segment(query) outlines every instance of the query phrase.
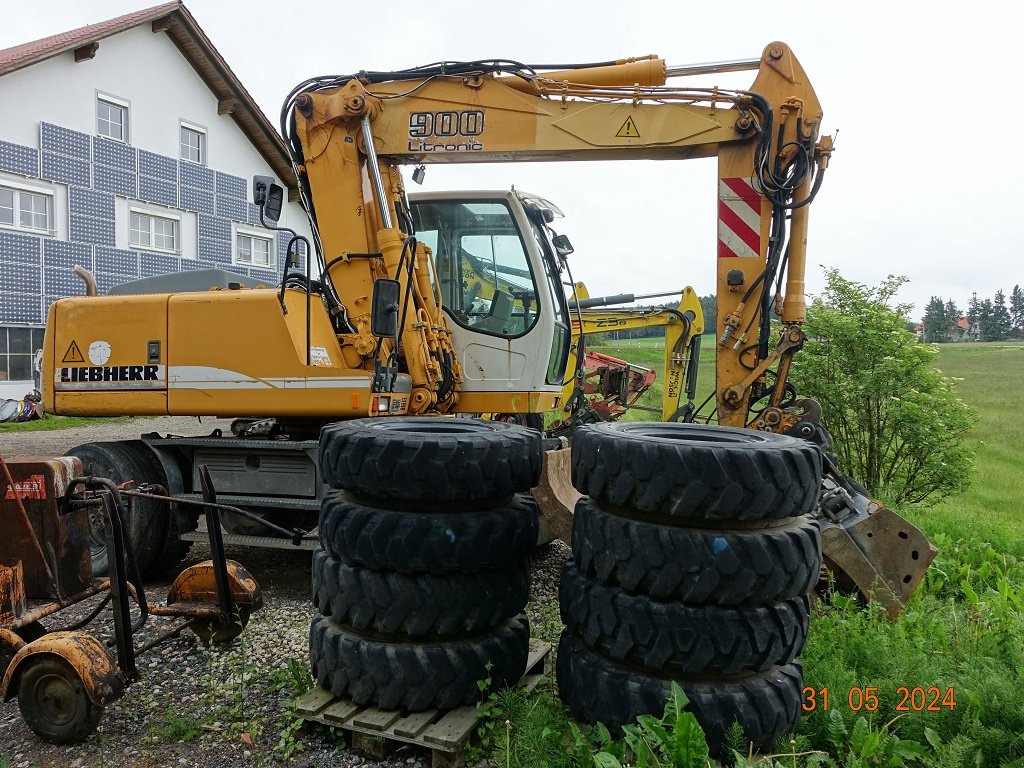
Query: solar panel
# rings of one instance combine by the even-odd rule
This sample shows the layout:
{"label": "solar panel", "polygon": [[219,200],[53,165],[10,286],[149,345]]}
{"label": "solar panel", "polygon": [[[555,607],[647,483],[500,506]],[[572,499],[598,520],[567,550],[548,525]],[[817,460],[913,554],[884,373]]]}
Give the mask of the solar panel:
{"label": "solar panel", "polygon": [[232,257],[232,247],[230,241],[225,241],[214,239],[200,237],[198,251],[200,259],[208,261],[215,262],[218,267],[231,263]]}
{"label": "solar panel", "polygon": [[64,268],[69,269],[76,265],[82,266],[90,271],[94,269],[92,246],[88,244],[49,239],[43,241],[43,268]]}
{"label": "solar panel", "polygon": [[11,172],[34,177],[39,175],[39,151],[33,148],[4,141],[0,141],[0,169]]}
{"label": "solar panel", "polygon": [[248,213],[246,203],[242,200],[228,197],[218,194],[216,198],[216,212],[218,216],[241,222],[246,222]]}
{"label": "solar panel", "polygon": [[58,125],[42,122],[40,140],[42,149],[88,161],[90,157],[90,136]]}
{"label": "solar panel", "polygon": [[22,235],[6,232],[0,232],[0,262],[16,262],[32,264],[38,267],[41,262],[41,238],[36,236]]}
{"label": "solar panel", "polygon": [[91,186],[90,164],[88,160],[83,160],[47,151],[42,151],[42,172],[40,176],[45,179],[86,187]]}
{"label": "solar panel", "polygon": [[123,197],[137,197],[137,178],[135,172],[97,164],[93,167],[94,179],[94,185],[96,189],[111,192]]}
{"label": "solar panel", "polygon": [[69,186],[69,206],[71,215],[79,215],[114,221],[115,215],[115,208],[114,195],[106,192],[85,189],[80,187]]}
{"label": "solar panel", "polygon": [[177,257],[159,254],[143,253],[139,253],[140,265],[140,276],[144,278],[180,271],[181,259]]}
{"label": "solar panel", "polygon": [[15,262],[5,263],[0,261],[0,284],[7,290],[12,290],[16,292],[33,292],[38,295],[41,290],[41,280],[38,266]]}
{"label": "solar panel", "polygon": [[106,295],[113,286],[118,285],[133,279],[122,275],[114,275],[103,273],[98,273],[95,275],[98,291],[100,295]]}
{"label": "solar panel", "polygon": [[249,268],[247,271],[250,277],[263,281],[269,286],[277,285],[280,281],[279,276],[274,272],[269,270]]}
{"label": "solar panel", "polygon": [[135,278],[139,277],[139,255],[136,251],[97,246],[95,257],[95,268],[97,272],[124,276]]}
{"label": "solar panel", "polygon": [[138,179],[139,185],[138,197],[142,200],[162,204],[171,207],[178,207],[178,188],[176,183],[140,175]]}
{"label": "solar panel", "polygon": [[180,190],[180,207],[183,209],[211,215],[215,214],[214,205],[213,194],[205,192],[192,188],[183,185]]}
{"label": "solar panel", "polygon": [[0,322],[39,324],[43,322],[40,295],[31,296],[7,292],[0,292]]}
{"label": "solar panel", "polygon": [[246,180],[240,177],[218,171],[216,174],[216,194],[238,199],[244,201],[247,199],[247,187]]}
{"label": "solar panel", "polygon": [[44,292],[49,296],[56,296],[63,297],[85,295],[85,283],[70,269],[47,268],[43,270]]}
{"label": "solar panel", "polygon": [[138,166],[140,174],[172,182],[178,182],[178,161],[172,158],[140,149],[138,149]]}
{"label": "solar panel", "polygon": [[137,154],[135,148],[120,142],[97,136],[93,138],[93,159],[96,164],[100,164],[134,172],[137,168]]}
{"label": "solar panel", "polygon": [[99,245],[107,245],[113,247],[115,243],[115,222],[82,216],[70,215],[70,239],[75,241],[92,243]]}
{"label": "solar panel", "polygon": [[215,173],[212,169],[192,163],[182,162],[179,165],[180,181],[182,185],[194,188],[212,194],[215,190]]}
{"label": "solar panel", "polygon": [[198,232],[200,238],[205,238],[220,239],[230,241],[231,237],[231,225],[230,220],[202,214],[198,214]]}

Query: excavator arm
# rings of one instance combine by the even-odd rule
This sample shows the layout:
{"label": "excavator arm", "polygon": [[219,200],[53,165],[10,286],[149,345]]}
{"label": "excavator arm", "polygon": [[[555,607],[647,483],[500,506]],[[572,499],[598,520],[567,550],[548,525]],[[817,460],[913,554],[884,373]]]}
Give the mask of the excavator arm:
{"label": "excavator arm", "polygon": [[[405,204],[400,165],[464,162],[719,158],[718,334],[716,384],[720,424],[746,426],[752,402],[768,396],[778,408],[785,388],[768,366],[775,364],[784,373],[798,342],[805,307],[804,282],[807,212],[831,153],[831,138],[819,136],[821,106],[801,66],[785,43],[771,43],[758,61],[745,63],[758,71],[749,91],[666,86],[673,74],[695,74],[693,68],[677,71],[653,56],[548,73],[510,62],[449,63],[429,68],[318,79],[298,86],[285,105],[283,123],[329,261],[344,252],[381,252],[389,272],[394,270],[403,236],[397,229]],[[782,348],[773,355],[769,311],[773,304],[785,323]],[[367,282],[362,274],[353,281],[349,261],[337,266],[336,286]],[[345,287],[342,303],[348,305],[359,299]]]}

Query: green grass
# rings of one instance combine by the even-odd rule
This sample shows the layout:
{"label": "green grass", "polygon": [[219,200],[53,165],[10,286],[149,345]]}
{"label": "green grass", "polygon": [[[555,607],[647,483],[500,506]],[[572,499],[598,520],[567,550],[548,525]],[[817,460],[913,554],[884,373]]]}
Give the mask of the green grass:
{"label": "green grass", "polygon": [[1024,497],[1024,411],[1013,399],[1024,380],[1024,341],[939,345],[938,366],[946,375],[957,379],[956,388],[962,399],[978,411],[978,424],[971,433],[970,440],[976,452],[973,486],[968,490],[925,510],[905,510],[906,514],[929,533],[944,533],[955,539],[992,542],[1000,550],[1024,559],[1024,538],[1020,533],[1021,504]]}
{"label": "green grass", "polygon": [[0,423],[0,434],[7,432],[27,432],[56,430],[77,427],[87,427],[95,424],[128,421],[128,417],[97,417],[99,418],[66,416],[45,415],[42,419],[20,423]]}

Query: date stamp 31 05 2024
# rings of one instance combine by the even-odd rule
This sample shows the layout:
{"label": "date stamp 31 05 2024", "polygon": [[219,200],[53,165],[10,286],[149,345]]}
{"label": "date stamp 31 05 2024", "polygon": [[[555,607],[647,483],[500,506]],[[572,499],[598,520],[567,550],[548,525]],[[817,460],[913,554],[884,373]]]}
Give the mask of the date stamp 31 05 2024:
{"label": "date stamp 31 05 2024", "polygon": [[[851,711],[875,712],[880,707],[880,696],[886,695],[877,686],[849,687],[843,702],[842,691],[837,695],[826,687],[816,688],[808,686],[803,688],[803,696],[802,707],[804,712],[827,711],[833,706],[845,704]],[[896,712],[940,712],[944,710],[953,711],[956,706],[954,687],[943,688],[936,686],[901,686],[896,688],[893,695],[896,702],[895,708]]]}

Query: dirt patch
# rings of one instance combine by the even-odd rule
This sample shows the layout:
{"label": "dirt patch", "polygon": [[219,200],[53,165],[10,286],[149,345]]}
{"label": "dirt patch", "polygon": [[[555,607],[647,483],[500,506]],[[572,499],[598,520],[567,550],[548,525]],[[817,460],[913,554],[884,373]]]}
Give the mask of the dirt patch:
{"label": "dirt patch", "polygon": [[0,434],[0,456],[26,455],[49,456],[62,455],[71,448],[83,443],[116,440],[137,439],[141,434],[153,432],[188,436],[209,434],[215,429],[228,430],[231,420],[223,419],[166,416],[168,417],[134,418],[127,421],[103,422],[88,426],[46,431],[13,432]]}

